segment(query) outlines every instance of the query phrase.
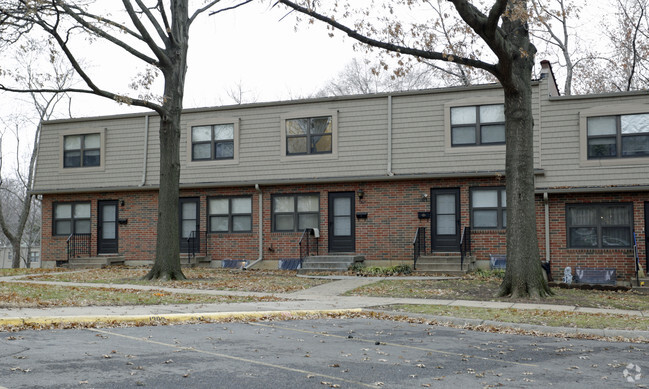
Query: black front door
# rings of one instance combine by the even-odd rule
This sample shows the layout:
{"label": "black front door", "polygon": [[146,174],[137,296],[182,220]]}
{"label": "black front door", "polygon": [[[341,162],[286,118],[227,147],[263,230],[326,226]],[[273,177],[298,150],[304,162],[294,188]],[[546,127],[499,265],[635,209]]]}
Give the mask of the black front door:
{"label": "black front door", "polygon": [[189,247],[199,247],[198,240],[200,238],[199,229],[199,198],[181,198],[179,205],[179,219],[180,226],[179,230],[180,234],[180,249],[181,253],[188,252]]}
{"label": "black front door", "polygon": [[354,217],[355,211],[355,192],[329,192],[329,224],[328,228],[329,244],[329,252],[347,252],[351,253],[355,251],[355,221]]}
{"label": "black front door", "polygon": [[459,204],[460,190],[456,188],[450,189],[431,189],[431,246],[433,251],[459,251],[460,233],[460,208]]}
{"label": "black front door", "polygon": [[97,237],[97,250],[98,254],[113,254],[118,252],[118,200],[102,200],[98,202],[98,219],[97,226],[98,230]]}

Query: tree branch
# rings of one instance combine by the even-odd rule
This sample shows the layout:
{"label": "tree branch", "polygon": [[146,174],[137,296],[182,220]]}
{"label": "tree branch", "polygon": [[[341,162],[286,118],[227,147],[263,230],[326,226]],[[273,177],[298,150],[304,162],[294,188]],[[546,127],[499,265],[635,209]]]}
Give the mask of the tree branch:
{"label": "tree branch", "polygon": [[253,1],[254,0],[245,0],[247,1],[243,1],[243,2],[233,6],[224,8],[216,11],[211,12],[209,15],[210,16],[226,11],[230,10],[235,9],[249,3]]}
{"label": "tree branch", "polygon": [[161,39],[166,46],[169,38],[166,33],[165,29],[162,28],[158,22],[158,21],[151,12],[149,8],[140,0],[135,0],[138,5],[142,11],[147,17]]}
{"label": "tree branch", "polygon": [[323,22],[345,33],[350,37],[369,46],[381,48],[393,52],[434,60],[440,60],[480,68],[492,73],[496,74],[497,70],[495,65],[469,58],[463,57],[457,57],[443,53],[434,51],[428,51],[390,43],[384,42],[359,33],[355,30],[315,11],[301,6],[289,0],[279,0],[274,4],[281,3],[301,13],[303,13]]}

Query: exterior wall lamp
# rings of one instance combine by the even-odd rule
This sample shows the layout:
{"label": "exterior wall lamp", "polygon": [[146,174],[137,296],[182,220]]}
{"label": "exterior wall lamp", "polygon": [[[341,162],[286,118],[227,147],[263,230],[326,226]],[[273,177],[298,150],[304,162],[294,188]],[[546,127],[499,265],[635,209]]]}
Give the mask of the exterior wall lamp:
{"label": "exterior wall lamp", "polygon": [[428,197],[429,197],[427,193],[424,193],[423,195],[422,193],[421,202],[426,202],[428,201]]}
{"label": "exterior wall lamp", "polygon": [[362,200],[364,197],[364,193],[363,189],[359,189],[357,192],[357,193],[359,200]]}

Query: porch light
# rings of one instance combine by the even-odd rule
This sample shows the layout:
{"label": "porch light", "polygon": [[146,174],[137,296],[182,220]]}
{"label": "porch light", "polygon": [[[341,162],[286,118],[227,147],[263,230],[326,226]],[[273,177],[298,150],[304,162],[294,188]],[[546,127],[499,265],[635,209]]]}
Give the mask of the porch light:
{"label": "porch light", "polygon": [[428,195],[429,194],[426,193],[422,194],[421,201],[422,202],[427,202],[428,200]]}
{"label": "porch light", "polygon": [[357,193],[359,200],[362,200],[364,197],[364,193],[363,189],[359,189]]}

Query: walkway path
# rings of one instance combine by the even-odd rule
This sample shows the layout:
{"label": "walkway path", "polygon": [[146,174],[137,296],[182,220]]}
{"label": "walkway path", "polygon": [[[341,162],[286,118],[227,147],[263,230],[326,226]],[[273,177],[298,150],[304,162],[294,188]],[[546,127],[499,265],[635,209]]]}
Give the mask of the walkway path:
{"label": "walkway path", "polygon": [[[15,324],[23,322],[94,321],[109,321],[132,320],[139,317],[144,321],[158,318],[178,319],[194,317],[254,316],[278,314],[291,315],[306,312],[323,312],[343,310],[371,310],[396,304],[407,304],[457,306],[503,309],[510,308],[525,310],[548,310],[574,312],[616,314],[649,317],[649,311],[588,308],[560,305],[479,301],[356,296],[344,296],[345,292],[382,280],[397,277],[370,277],[330,276],[332,282],[301,291],[290,293],[267,293],[169,288],[157,286],[59,282],[31,281],[19,279],[23,276],[1,277],[4,282],[30,282],[42,284],[71,286],[104,287],[119,289],[160,290],[175,293],[246,296],[274,296],[285,301],[238,303],[154,305],[138,306],[108,306],[0,309],[0,324]],[[599,330],[535,326],[522,324],[510,324],[518,328],[550,332],[572,333],[577,332],[608,336],[641,337],[649,339],[649,331]],[[503,323],[493,321],[427,316],[443,322],[449,322],[491,325],[502,325]],[[398,277],[398,279],[431,279],[431,277]]]}

